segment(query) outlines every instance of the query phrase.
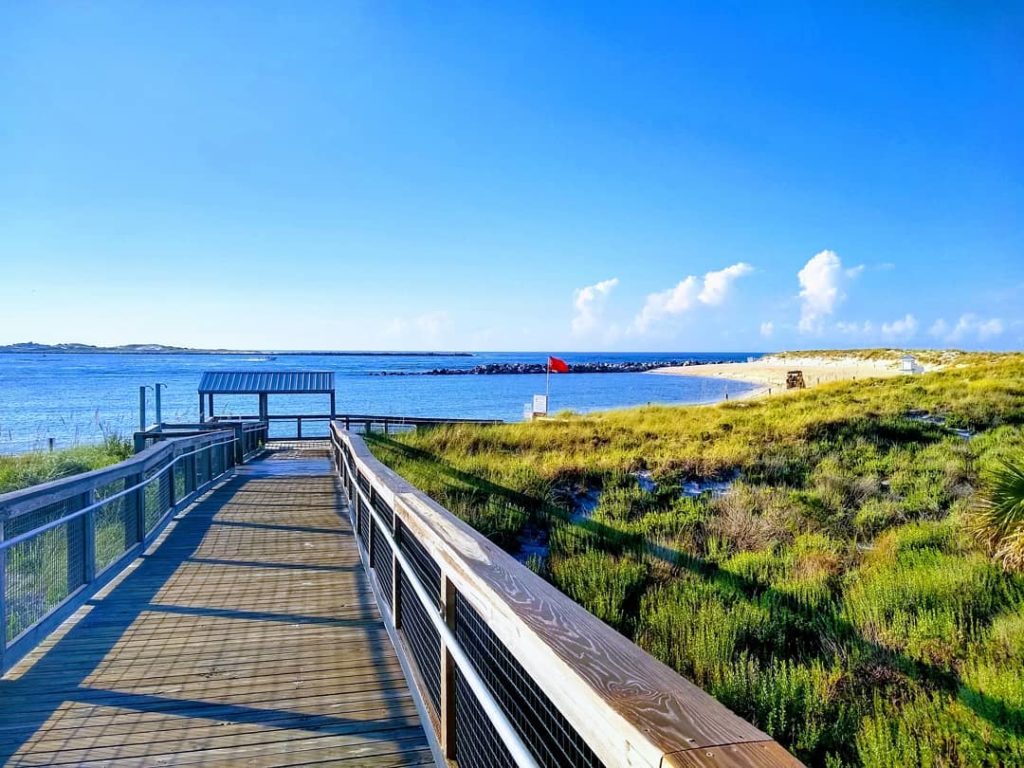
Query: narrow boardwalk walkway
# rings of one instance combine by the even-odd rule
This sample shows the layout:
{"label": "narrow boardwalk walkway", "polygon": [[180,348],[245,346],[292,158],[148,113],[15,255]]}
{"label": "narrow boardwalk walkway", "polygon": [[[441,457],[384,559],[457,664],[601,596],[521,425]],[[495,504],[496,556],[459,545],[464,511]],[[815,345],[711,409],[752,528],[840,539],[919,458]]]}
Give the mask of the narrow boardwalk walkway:
{"label": "narrow boardwalk walkway", "polygon": [[372,596],[327,458],[302,458],[294,453],[272,456],[245,467],[180,516],[140,561],[0,681],[0,764],[100,766],[234,765],[263,766],[326,764],[349,766],[399,766],[431,764],[432,760],[417,712]]}

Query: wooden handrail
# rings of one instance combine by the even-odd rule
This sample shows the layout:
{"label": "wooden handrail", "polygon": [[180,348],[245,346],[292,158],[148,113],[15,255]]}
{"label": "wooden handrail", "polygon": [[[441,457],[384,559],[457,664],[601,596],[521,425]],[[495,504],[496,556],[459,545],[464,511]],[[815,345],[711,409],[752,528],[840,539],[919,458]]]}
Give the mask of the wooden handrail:
{"label": "wooden handrail", "polygon": [[174,441],[169,440],[158,443],[117,464],[32,486],[0,495],[0,520],[10,520],[43,507],[69,499],[113,482],[145,473],[177,453],[234,437],[232,430],[209,430],[189,437],[175,437]]}
{"label": "wooden handrail", "polygon": [[607,765],[651,766],[730,765],[796,766],[801,764],[766,734],[737,716],[721,703],[612,629],[376,459],[359,436],[346,432],[337,421],[332,426],[332,440],[346,448],[360,476],[367,480],[373,493],[391,508],[404,533],[411,534],[440,568],[443,581],[471,605],[500,642],[592,751]]}

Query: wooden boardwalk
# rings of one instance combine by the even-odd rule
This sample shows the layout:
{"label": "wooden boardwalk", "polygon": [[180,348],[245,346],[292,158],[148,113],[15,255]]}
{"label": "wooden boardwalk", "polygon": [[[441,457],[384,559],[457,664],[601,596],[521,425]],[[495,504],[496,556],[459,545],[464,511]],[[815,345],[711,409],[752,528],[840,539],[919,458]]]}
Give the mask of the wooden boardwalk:
{"label": "wooden boardwalk", "polygon": [[248,464],[177,518],[141,559],[0,680],[0,764],[17,765],[134,766],[203,765],[285,766],[289,765],[394,766],[425,765],[433,762],[417,711],[372,595],[328,460],[285,454]]}

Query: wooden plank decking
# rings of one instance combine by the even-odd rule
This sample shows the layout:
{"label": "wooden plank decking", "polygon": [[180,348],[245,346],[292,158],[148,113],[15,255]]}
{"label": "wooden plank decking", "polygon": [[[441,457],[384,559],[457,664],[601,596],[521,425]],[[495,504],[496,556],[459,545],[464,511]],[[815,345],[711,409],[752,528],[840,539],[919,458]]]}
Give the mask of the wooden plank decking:
{"label": "wooden plank decking", "polygon": [[12,765],[204,765],[284,766],[288,765],[399,766],[432,764],[432,758],[415,706],[372,596],[328,460],[278,456],[245,467],[176,519],[145,556],[0,680],[0,763]]}

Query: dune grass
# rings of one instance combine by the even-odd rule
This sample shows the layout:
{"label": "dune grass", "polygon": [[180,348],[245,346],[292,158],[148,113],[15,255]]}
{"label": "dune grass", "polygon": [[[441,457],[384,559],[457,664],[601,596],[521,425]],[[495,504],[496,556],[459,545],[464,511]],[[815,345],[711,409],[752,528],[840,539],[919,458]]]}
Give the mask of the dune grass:
{"label": "dune grass", "polygon": [[51,452],[35,452],[0,456],[0,494],[103,467],[129,458],[134,453],[130,441],[110,434],[102,443],[75,447]]}
{"label": "dune grass", "polygon": [[[370,436],[371,447],[380,458],[513,553],[523,526],[547,529],[550,554],[529,564],[585,607],[775,737],[812,766],[1024,765],[1024,577],[1005,568],[968,530],[982,479],[1024,451],[1024,355],[960,354],[943,371],[916,376],[830,384],[786,397],[699,407],[654,406],[582,416],[563,414],[557,421],[487,427],[451,426],[396,437]],[[726,494],[681,495],[682,484],[710,478],[732,483]],[[591,515],[581,516],[577,502],[585,491],[600,499]],[[646,491],[636,480],[637,471],[649,472],[658,486]],[[919,418],[922,413],[941,418],[942,425]],[[969,441],[951,429],[971,429]]]}

